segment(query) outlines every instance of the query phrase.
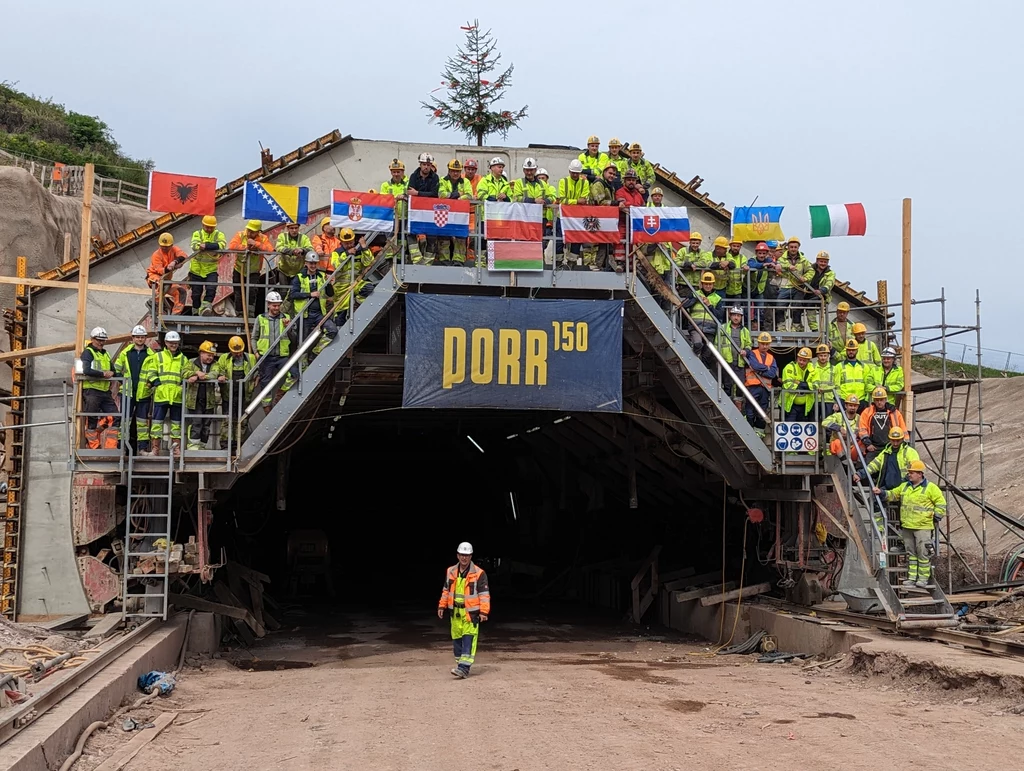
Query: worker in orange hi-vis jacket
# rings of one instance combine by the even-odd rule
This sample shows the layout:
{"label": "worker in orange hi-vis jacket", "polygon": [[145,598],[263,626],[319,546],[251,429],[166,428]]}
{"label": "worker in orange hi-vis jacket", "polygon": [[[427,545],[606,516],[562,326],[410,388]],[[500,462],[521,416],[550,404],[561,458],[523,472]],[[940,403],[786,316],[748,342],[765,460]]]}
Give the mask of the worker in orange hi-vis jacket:
{"label": "worker in orange hi-vis jacket", "polygon": [[236,253],[231,277],[233,301],[236,315],[242,316],[242,285],[245,285],[249,316],[253,317],[264,307],[265,295],[263,269],[266,259],[274,250],[274,246],[267,235],[262,232],[262,224],[260,220],[250,219],[245,228],[234,235],[229,244],[228,250]]}
{"label": "worker in orange hi-vis jacket", "polygon": [[324,216],[320,223],[321,233],[313,236],[311,240],[313,247],[319,258],[319,269],[329,273],[332,255],[339,247],[341,242],[336,233],[335,228],[331,224],[329,216]]}
{"label": "worker in orange hi-vis jacket", "polygon": [[173,272],[188,259],[188,255],[179,247],[175,245],[173,236],[166,232],[160,235],[158,241],[158,247],[151,256],[150,263],[147,269],[147,283],[150,288],[158,288],[158,294],[163,296],[169,302],[165,312],[180,314],[185,301],[186,287],[165,282],[160,286],[162,278],[166,277],[169,281],[173,279]]}
{"label": "worker in orange hi-vis jacket", "polygon": [[457,549],[458,564],[448,568],[438,608],[438,617],[443,618],[446,611],[451,612],[451,630],[456,666],[451,670],[451,674],[462,679],[468,677],[475,658],[480,623],[488,619],[490,612],[490,595],[486,573],[472,561],[473,547],[469,542],[461,542]]}

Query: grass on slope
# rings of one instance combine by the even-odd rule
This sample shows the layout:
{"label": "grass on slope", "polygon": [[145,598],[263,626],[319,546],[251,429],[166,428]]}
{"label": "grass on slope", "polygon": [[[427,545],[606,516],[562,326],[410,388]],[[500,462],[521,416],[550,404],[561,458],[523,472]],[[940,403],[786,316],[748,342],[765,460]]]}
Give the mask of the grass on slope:
{"label": "grass on slope", "polygon": [[[942,376],[942,361],[940,357],[925,355],[912,356],[912,369],[921,374],[937,378]],[[977,377],[977,365],[947,360],[947,377],[962,377],[973,378]],[[1001,370],[982,366],[981,374],[983,378],[1001,378],[1022,376],[1022,373]]]}

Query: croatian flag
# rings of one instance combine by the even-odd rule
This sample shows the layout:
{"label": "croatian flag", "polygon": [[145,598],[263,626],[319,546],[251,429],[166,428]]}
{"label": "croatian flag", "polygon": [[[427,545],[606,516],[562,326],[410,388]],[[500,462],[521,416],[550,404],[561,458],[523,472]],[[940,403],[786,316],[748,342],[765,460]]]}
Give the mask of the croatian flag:
{"label": "croatian flag", "polygon": [[614,206],[560,205],[560,216],[564,243],[585,243],[590,244],[599,243],[614,244],[619,243],[621,236],[619,230],[619,208]]}
{"label": "croatian flag", "polygon": [[633,243],[687,242],[690,237],[690,225],[686,207],[630,207],[630,220]]}
{"label": "croatian flag", "polygon": [[471,205],[468,200],[430,198],[412,195],[409,200],[409,233],[419,235],[467,238],[469,234],[469,222]]}
{"label": "croatian flag", "polygon": [[331,225],[337,228],[350,228],[355,231],[370,232],[393,232],[395,221],[395,196],[334,189],[332,193]]}

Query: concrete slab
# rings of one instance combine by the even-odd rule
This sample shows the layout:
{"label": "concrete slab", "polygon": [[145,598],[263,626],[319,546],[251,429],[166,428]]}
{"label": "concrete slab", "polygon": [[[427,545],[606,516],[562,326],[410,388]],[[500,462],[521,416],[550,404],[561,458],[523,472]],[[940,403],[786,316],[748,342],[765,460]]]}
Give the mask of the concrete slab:
{"label": "concrete slab", "polygon": [[0,748],[0,767],[9,771],[36,771],[57,769],[72,751],[81,732],[92,722],[106,719],[130,697],[138,696],[137,677],[151,670],[172,670],[176,667],[184,639],[187,616],[181,613],[165,623],[106,667],[70,696],[23,730]]}

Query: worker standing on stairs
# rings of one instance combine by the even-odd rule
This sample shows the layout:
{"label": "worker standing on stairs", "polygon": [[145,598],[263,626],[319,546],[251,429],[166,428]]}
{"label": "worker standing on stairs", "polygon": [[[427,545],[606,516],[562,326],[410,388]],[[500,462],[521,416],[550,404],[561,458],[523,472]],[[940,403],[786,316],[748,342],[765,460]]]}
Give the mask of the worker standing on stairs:
{"label": "worker standing on stairs", "polygon": [[[216,348],[212,342],[207,340],[200,345],[198,356],[187,363],[185,370],[185,407],[189,416],[216,414],[221,403],[221,394],[217,381],[218,375],[215,366]],[[206,449],[215,420],[208,418],[190,417],[187,428],[186,445],[189,450]]]}
{"label": "worker standing on stairs", "polygon": [[[735,372],[739,381],[743,381],[746,369],[746,358],[753,347],[750,330],[743,323],[744,309],[738,305],[729,309],[728,315],[729,323],[718,328],[715,340],[715,346],[723,358]],[[744,412],[744,399],[734,381],[723,379],[723,385],[730,394],[738,410]]]}
{"label": "worker standing on stairs", "polygon": [[890,397],[903,394],[905,387],[905,376],[902,367],[896,364],[896,351],[891,347],[886,347],[881,353],[881,365],[876,368],[874,381],[886,389]]}
{"label": "worker standing on stairs", "polygon": [[[259,358],[259,376],[261,384],[268,384],[286,363],[290,355],[290,337],[285,331],[291,318],[282,312],[282,297],[277,291],[270,291],[267,296],[267,312],[257,316],[251,336]],[[283,386],[279,386],[272,394],[268,394],[263,400],[264,413],[269,413],[273,405],[277,403],[290,386],[290,381],[286,379]]]}
{"label": "worker standing on stairs", "polygon": [[299,344],[316,331],[317,325],[323,321],[321,338],[314,347],[312,353],[317,354],[336,337],[338,330],[332,319],[323,320],[327,313],[329,298],[333,298],[335,278],[333,273],[328,277],[318,266],[319,258],[315,251],[309,251],[305,259],[305,270],[293,279],[291,290],[295,312],[299,317]]}
{"label": "worker standing on stairs", "polygon": [[[245,352],[245,344],[241,336],[232,336],[228,342],[228,353],[221,355],[215,365],[217,381],[222,389],[230,389],[234,391],[233,397],[222,393],[222,403],[231,404],[234,415],[240,414],[240,406],[244,408],[251,400],[255,390],[256,378],[246,380],[256,365],[256,356]],[[243,418],[236,426],[233,437],[236,448],[244,439],[247,420]],[[221,434],[220,449],[226,449],[226,436]],[[244,393],[240,393],[242,383],[245,382]]]}
{"label": "worker standing on stairs", "polygon": [[321,229],[321,233],[313,236],[311,240],[314,250],[317,254],[319,259],[319,268],[325,271],[329,270],[331,257],[334,251],[340,245],[340,241],[336,234],[335,228],[331,224],[329,216],[324,216],[320,223]]}
{"label": "worker standing on stairs", "polygon": [[829,341],[835,358],[842,356],[848,341],[853,339],[852,322],[847,321],[850,308],[848,302],[842,301],[837,304],[835,319],[829,323]]}
{"label": "worker standing on stairs", "polygon": [[829,346],[823,343],[817,346],[815,360],[810,363],[811,376],[810,381],[815,394],[815,399],[819,421],[840,410],[835,401],[836,388],[833,375],[834,369],[831,359],[831,352]]}
{"label": "worker standing on stairs", "polygon": [[[767,332],[761,332],[757,338],[756,348],[748,353],[746,357],[747,364],[745,385],[765,414],[768,413],[773,382],[779,375],[778,365],[770,351],[773,337]],[[746,416],[749,423],[763,436],[766,426],[764,419],[755,411],[749,402],[746,406]]]}
{"label": "worker standing on stairs", "polygon": [[275,250],[270,240],[262,231],[262,221],[253,219],[248,221],[246,227],[234,235],[229,244],[229,250],[236,253],[232,277],[235,311],[238,316],[243,316],[243,299],[242,284],[245,284],[245,301],[248,306],[248,316],[253,316],[263,307],[265,294],[262,271],[264,259]]}
{"label": "worker standing on stairs", "polygon": [[457,549],[457,564],[448,568],[438,607],[438,617],[443,619],[446,611],[451,614],[451,628],[456,666],[451,670],[451,674],[462,679],[469,677],[470,669],[475,660],[480,623],[487,621],[490,613],[490,594],[486,573],[472,561],[473,547],[469,542],[461,542]]}
{"label": "worker standing on stairs", "polygon": [[819,319],[825,319],[831,299],[831,294],[835,281],[835,275],[830,266],[830,254],[826,251],[820,251],[817,255],[810,277],[805,287],[805,298],[809,301],[816,304],[808,309],[808,324],[811,331],[816,333],[819,329]]}
{"label": "worker standing on stairs", "polygon": [[780,287],[778,298],[779,306],[776,312],[776,329],[784,329],[785,305],[789,304],[793,331],[803,331],[803,314],[806,307],[808,295],[805,290],[814,270],[800,249],[800,239],[791,236],[786,245],[787,251],[778,264]]}
{"label": "worker standing on stairs", "polygon": [[218,272],[221,254],[226,248],[227,241],[225,235],[217,229],[217,218],[212,215],[202,217],[202,227],[193,233],[191,240],[192,258],[189,265],[188,281],[192,295],[192,314],[207,316],[213,314],[212,303],[216,296]]}
{"label": "worker standing on stairs", "polygon": [[279,234],[276,244],[276,251],[278,255],[276,282],[285,286],[290,285],[295,276],[303,270],[305,255],[313,249],[312,243],[307,235],[300,232],[300,226],[296,223],[288,223],[283,232]]}
{"label": "worker standing on stairs", "polygon": [[[884,493],[887,502],[899,502],[902,537],[908,557],[908,577],[903,581],[903,585],[924,589],[929,587],[931,576],[931,558],[934,553],[934,529],[946,513],[946,501],[938,486],[925,480],[926,465],[918,459],[910,462],[907,471],[908,481]],[[881,490],[876,487],[873,492],[881,494]]]}
{"label": "worker standing on stairs", "polygon": [[160,455],[164,420],[168,419],[170,423],[171,453],[176,456],[180,455],[181,422],[183,395],[183,381],[188,362],[184,354],[180,349],[181,339],[179,333],[173,330],[166,333],[164,340],[164,349],[154,356],[151,363],[146,369],[148,382],[153,389],[153,414],[151,430],[151,454]]}
{"label": "worker standing on stairs", "polygon": [[689,244],[685,250],[681,249],[675,256],[674,260],[681,271],[685,282],[677,284],[677,294],[684,299],[692,296],[691,286],[695,288],[699,282],[702,272],[712,266],[712,256],[710,252],[701,251],[702,239],[701,233],[695,231],[690,234]]}
{"label": "worker standing on stairs", "polygon": [[[920,460],[919,455],[915,449],[906,443],[906,432],[902,427],[894,426],[888,433],[889,443],[875,458],[868,463],[867,470],[874,482],[874,486],[886,490],[894,489],[907,479],[907,472],[912,461]],[[854,477],[854,482],[859,482],[861,477],[858,472]]]}
{"label": "worker standing on stairs", "polygon": [[858,359],[859,349],[857,341],[852,339],[847,341],[845,351],[846,357],[834,367],[833,376],[841,397],[845,400],[849,396],[856,396],[860,402],[862,411],[868,407],[868,396],[872,389],[874,372],[873,368]]}
{"label": "worker standing on stairs", "polygon": [[873,341],[867,339],[867,328],[865,324],[858,322],[853,325],[853,330],[854,338],[858,345],[858,360],[872,368],[872,372],[881,365],[881,357],[877,344]]}
{"label": "worker standing on stairs", "polygon": [[136,454],[149,449],[149,418],[151,406],[151,388],[143,376],[146,361],[157,355],[147,344],[147,330],[140,324],[131,329],[132,345],[122,349],[114,363],[114,370],[117,376],[125,379],[121,390],[122,398],[130,398],[129,407],[126,413],[129,421],[130,443]]}
{"label": "worker standing on stairs", "polygon": [[715,237],[711,259],[711,271],[715,277],[715,291],[724,298],[726,294],[730,274],[738,265],[740,257],[732,257],[728,254],[729,244],[729,239],[723,236]]}
{"label": "worker standing on stairs", "polygon": [[109,335],[103,327],[97,327],[91,330],[90,339],[84,348],[81,357],[83,381],[82,386],[82,411],[86,413],[95,413],[86,418],[85,436],[87,449],[115,450],[119,447],[120,433],[120,409],[115,399],[116,393],[110,380],[115,374],[110,355],[104,348]]}
{"label": "worker standing on stairs", "polygon": [[859,400],[854,396],[849,396],[844,402],[844,412],[834,412],[822,420],[822,431],[825,437],[822,447],[825,455],[835,455],[852,461],[851,471],[858,467],[865,454],[864,447],[856,436],[858,421]]}
{"label": "worker standing on stairs", "polygon": [[687,333],[692,349],[704,360],[706,365],[710,366],[711,357],[705,349],[705,340],[714,341],[719,325],[722,320],[721,297],[714,289],[715,277],[712,272],[708,271],[702,275],[697,293],[693,296],[684,300],[681,307],[689,313],[694,325]]}
{"label": "worker standing on stairs", "polygon": [[[353,304],[353,296],[357,307],[373,291],[374,285],[367,280],[358,278],[366,269],[374,263],[375,258],[371,250],[367,247],[363,238],[356,240],[354,231],[348,228],[343,228],[340,233],[341,244],[332,256],[331,271],[337,276],[334,291],[335,302],[333,306],[334,322],[337,328],[346,321]],[[353,287],[353,274],[355,282]]]}
{"label": "worker standing on stairs", "polygon": [[858,430],[858,434],[865,447],[867,454],[867,461],[871,461],[884,449],[889,433],[893,427],[898,427],[905,433],[907,429],[904,418],[899,410],[895,406],[888,402],[888,394],[885,388],[878,386],[872,391],[872,404],[860,414]]}
{"label": "worker standing on stairs", "polygon": [[769,283],[769,278],[774,275],[776,263],[767,242],[758,242],[755,248],[755,256],[747,261],[751,304],[756,311],[751,311],[751,328],[760,330],[770,327],[770,320],[764,312],[764,305],[770,299],[774,299],[775,293],[775,286]]}
{"label": "worker standing on stairs", "polygon": [[[174,237],[169,233],[165,232],[158,237],[158,247],[151,256],[149,266],[147,270],[147,285],[152,289],[158,289],[157,296],[163,300],[165,304],[164,313],[180,312],[184,305],[184,288],[170,283],[173,279],[173,272],[188,259],[187,254],[181,248],[174,245]],[[165,277],[168,281],[161,286],[161,282]]]}
{"label": "worker standing on stairs", "polygon": [[814,392],[812,388],[810,363],[811,357],[810,348],[800,348],[797,353],[795,361],[791,362],[784,367],[782,377],[784,421],[807,421],[811,418],[814,405]]}

